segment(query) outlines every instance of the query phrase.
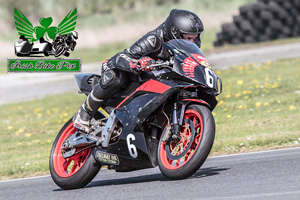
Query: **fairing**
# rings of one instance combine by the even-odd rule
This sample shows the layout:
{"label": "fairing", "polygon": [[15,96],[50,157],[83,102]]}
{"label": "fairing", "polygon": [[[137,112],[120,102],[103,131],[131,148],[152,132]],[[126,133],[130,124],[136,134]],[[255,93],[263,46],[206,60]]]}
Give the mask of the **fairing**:
{"label": "fairing", "polygon": [[219,86],[221,82],[217,75],[212,71],[210,66],[207,60],[202,52],[199,47],[192,42],[182,39],[176,39],[164,44],[166,48],[170,50],[171,54],[174,54],[174,58],[173,71],[177,73],[184,78],[180,79],[189,79],[191,82],[199,84],[206,88],[213,89],[215,94],[220,93]]}

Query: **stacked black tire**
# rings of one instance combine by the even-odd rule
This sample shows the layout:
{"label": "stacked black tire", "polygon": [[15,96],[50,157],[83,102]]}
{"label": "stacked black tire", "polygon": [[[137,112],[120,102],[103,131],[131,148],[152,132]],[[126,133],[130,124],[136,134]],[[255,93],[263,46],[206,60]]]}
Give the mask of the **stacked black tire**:
{"label": "stacked black tire", "polygon": [[294,37],[300,36],[300,0],[257,0],[259,1],[254,3],[245,5],[239,8],[240,14],[233,17],[233,23],[227,23],[222,25],[222,31],[217,34],[217,38],[213,45],[216,47],[222,46],[226,43],[232,44],[251,43],[266,41],[285,38]]}

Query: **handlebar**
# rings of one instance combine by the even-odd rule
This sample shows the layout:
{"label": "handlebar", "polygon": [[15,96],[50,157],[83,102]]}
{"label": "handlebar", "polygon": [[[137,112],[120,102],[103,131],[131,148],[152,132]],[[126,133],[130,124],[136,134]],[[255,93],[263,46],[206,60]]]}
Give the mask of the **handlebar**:
{"label": "handlebar", "polygon": [[172,63],[168,61],[160,62],[162,61],[158,61],[156,62],[158,63],[147,66],[147,68],[155,68],[165,66],[170,66],[171,64]]}
{"label": "handlebar", "polygon": [[153,69],[166,68],[168,68],[173,69],[169,66],[173,64],[173,62],[169,61],[156,61],[156,63],[145,67],[146,68],[137,68],[140,70],[148,69],[150,70],[146,70],[144,71],[149,71]]}

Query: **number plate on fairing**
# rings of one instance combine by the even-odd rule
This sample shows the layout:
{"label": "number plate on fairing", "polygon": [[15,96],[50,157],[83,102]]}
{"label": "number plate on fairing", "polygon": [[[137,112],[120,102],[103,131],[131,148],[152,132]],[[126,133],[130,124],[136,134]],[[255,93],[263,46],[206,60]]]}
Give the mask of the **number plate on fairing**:
{"label": "number plate on fairing", "polygon": [[101,151],[97,151],[95,155],[98,161],[99,161],[103,163],[115,165],[119,165],[119,159],[117,155],[104,152]]}

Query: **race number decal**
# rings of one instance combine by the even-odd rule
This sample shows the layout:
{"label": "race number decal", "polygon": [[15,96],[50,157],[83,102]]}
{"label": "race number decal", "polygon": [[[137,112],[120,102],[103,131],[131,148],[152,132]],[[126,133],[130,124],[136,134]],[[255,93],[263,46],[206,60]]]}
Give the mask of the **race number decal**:
{"label": "race number decal", "polygon": [[214,84],[214,82],[213,73],[211,69],[207,68],[205,68],[206,81],[207,85],[211,88],[213,88]]}
{"label": "race number decal", "polygon": [[131,141],[129,140],[135,140],[135,136],[133,134],[129,134],[126,139],[127,141],[128,149],[131,156],[131,157],[136,158],[137,158],[138,155],[137,150],[135,145],[130,143]]}

